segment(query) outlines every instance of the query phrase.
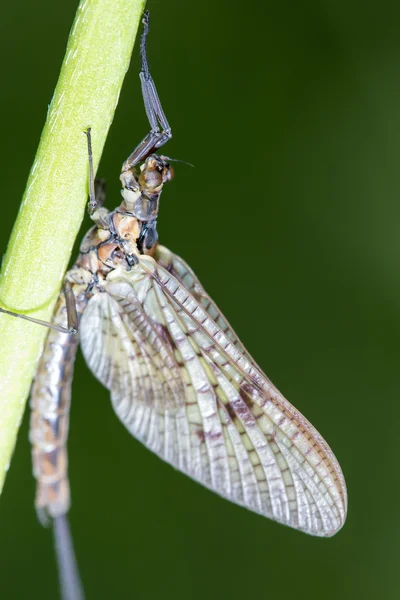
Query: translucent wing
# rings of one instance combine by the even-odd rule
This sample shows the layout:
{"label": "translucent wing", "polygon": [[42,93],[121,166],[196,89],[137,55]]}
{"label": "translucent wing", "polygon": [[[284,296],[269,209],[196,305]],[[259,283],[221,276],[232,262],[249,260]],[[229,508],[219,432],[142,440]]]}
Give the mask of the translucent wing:
{"label": "translucent wing", "polygon": [[[130,272],[117,269],[108,276],[105,291],[90,300],[81,322],[81,342],[84,355],[93,372],[111,392],[111,399],[116,412],[129,431],[162,458],[221,495],[254,511],[311,534],[325,536],[333,535],[344,523],[347,506],[345,482],[339,466],[328,445],[304,417],[285,400],[243,349],[238,339],[212,302],[206,307],[207,297],[192,272],[180,273],[168,260],[179,261],[183,269],[188,269],[183,261],[161,249],[159,265],[149,256],[141,257],[140,265]],[[196,299],[186,288],[196,293]]]}
{"label": "translucent wing", "polygon": [[181,258],[162,245],[158,245],[156,251],[155,257],[156,262],[174,276],[183,286],[186,290],[190,292],[195,299],[215,322],[221,331],[235,344],[236,348],[250,360],[254,362],[233,330],[226,319],[220,311],[217,306],[204,289],[193,271],[185,261]]}

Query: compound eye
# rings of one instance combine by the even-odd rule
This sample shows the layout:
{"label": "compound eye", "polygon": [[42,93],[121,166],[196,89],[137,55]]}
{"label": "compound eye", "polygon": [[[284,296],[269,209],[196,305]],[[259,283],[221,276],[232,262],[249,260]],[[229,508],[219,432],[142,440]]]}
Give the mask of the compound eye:
{"label": "compound eye", "polygon": [[139,179],[139,184],[143,187],[153,190],[160,186],[163,182],[163,178],[161,173],[157,170],[150,169],[152,170],[145,170],[141,172]]}
{"label": "compound eye", "polygon": [[167,168],[166,166],[164,173],[163,182],[171,181],[174,177],[174,171],[173,167],[169,166]]}

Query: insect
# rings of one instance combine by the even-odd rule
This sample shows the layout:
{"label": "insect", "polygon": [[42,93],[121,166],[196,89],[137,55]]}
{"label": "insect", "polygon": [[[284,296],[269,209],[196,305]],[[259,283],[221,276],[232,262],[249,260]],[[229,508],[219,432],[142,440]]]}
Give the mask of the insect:
{"label": "insect", "polygon": [[110,392],[112,404],[118,417],[131,433],[164,460],[223,497],[281,523],[317,536],[331,536],[341,528],[346,518],[347,503],[346,486],[339,464],[326,442],[314,428],[279,392],[256,364],[188,265],[180,258],[158,243],[157,222],[161,192],[174,175],[168,157],[156,153],[171,137],[171,130],[162,108],[148,65],[146,48],[150,17],[144,13],[140,77],[145,108],[151,130],[125,162],[120,176],[123,200],[119,207],[110,212],[103,205],[102,188],[95,189],[90,128],[87,133],[90,180],[88,211],[95,224],[84,237],[76,264],[66,273],[63,292],[59,297],[31,392],[31,431],[34,472],[37,482],[36,507],[42,522],[66,514],[71,504],[67,470],[68,419],[74,363],[78,341],[90,370]]}

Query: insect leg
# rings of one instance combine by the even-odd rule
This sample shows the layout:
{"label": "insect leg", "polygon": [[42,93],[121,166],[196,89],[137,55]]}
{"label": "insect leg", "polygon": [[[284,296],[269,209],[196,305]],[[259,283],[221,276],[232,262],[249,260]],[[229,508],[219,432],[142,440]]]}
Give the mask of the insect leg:
{"label": "insect leg", "polygon": [[47,327],[50,329],[63,333],[71,335],[75,335],[78,331],[78,322],[76,308],[75,296],[73,293],[70,283],[65,280],[63,291],[65,295],[67,315],[67,328],[59,324],[49,322],[26,315],[7,310],[0,307],[0,312],[8,315],[26,320],[33,323]]}
{"label": "insect leg", "polygon": [[97,202],[95,194],[94,180],[93,157],[91,139],[91,128],[89,127],[85,132],[87,139],[88,150],[89,170],[89,196],[88,209],[89,215],[93,215],[93,214],[97,207]]}
{"label": "insect leg", "polygon": [[126,171],[145,159],[148,156],[167,142],[172,136],[171,128],[167,120],[164,112],[152,77],[149,70],[146,46],[149,29],[149,11],[145,11],[142,21],[144,25],[141,41],[141,68],[139,76],[141,81],[142,93],[147,117],[151,126],[151,130],[147,136],[142,140],[125,162],[122,168],[122,172]]}
{"label": "insect leg", "polygon": [[93,156],[91,138],[91,129],[90,127],[84,132],[87,137],[89,168],[89,193],[88,212],[91,218],[98,226],[108,229],[108,225],[107,216],[109,212],[106,208],[102,207],[105,199],[105,182],[101,179],[95,181],[94,177]]}
{"label": "insect leg", "polygon": [[98,206],[103,206],[105,202],[106,194],[106,183],[104,179],[102,178],[96,178],[94,183],[95,191],[95,196],[97,203]]}
{"label": "insect leg", "polygon": [[78,319],[76,307],[76,303],[75,296],[69,281],[65,281],[64,286],[64,290],[67,314],[67,321],[69,333],[74,334],[78,333]]}

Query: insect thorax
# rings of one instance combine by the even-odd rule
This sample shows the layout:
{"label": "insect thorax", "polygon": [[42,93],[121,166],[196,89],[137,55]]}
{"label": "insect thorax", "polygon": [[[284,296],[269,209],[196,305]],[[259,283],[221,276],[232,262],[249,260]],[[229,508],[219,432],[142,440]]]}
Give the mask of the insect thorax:
{"label": "insect thorax", "polygon": [[108,227],[103,227],[96,225],[91,228],[83,238],[80,248],[80,254],[78,260],[78,265],[91,272],[106,275],[112,270],[118,266],[122,266],[129,270],[134,263],[130,258],[139,256],[140,253],[137,244],[140,234],[142,225],[138,219],[132,215],[117,210],[110,213],[107,218],[108,223]]}
{"label": "insect thorax", "polygon": [[164,183],[172,178],[172,172],[165,158],[152,155],[146,159],[138,172],[135,167],[123,172],[120,177],[123,187],[122,191],[123,201],[119,208],[107,214],[104,219],[89,230],[82,241],[78,265],[91,272],[105,275],[118,266],[123,266],[126,270],[130,270],[141,254],[153,254],[157,246],[158,236],[156,227],[160,196]]}

